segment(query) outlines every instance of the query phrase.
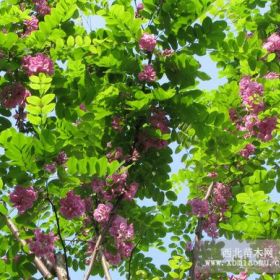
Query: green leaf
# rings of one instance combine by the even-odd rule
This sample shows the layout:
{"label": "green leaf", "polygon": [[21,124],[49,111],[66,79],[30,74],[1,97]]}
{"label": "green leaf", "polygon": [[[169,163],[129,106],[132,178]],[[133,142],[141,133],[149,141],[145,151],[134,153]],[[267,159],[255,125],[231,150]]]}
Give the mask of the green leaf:
{"label": "green leaf", "polygon": [[28,97],[27,98],[27,102],[30,104],[40,106],[41,104],[41,99],[39,97],[35,96],[30,96]]}
{"label": "green leaf", "polygon": [[274,60],[276,56],[276,53],[269,53],[267,57],[267,62],[270,62]]}
{"label": "green leaf", "polygon": [[28,114],[27,117],[28,121],[33,124],[36,125],[40,125],[42,121],[40,117],[32,115],[33,114]]}
{"label": "green leaf", "polygon": [[177,200],[177,196],[175,192],[171,191],[167,191],[166,193],[166,197],[170,200],[172,201],[176,201]]}
{"label": "green leaf", "polygon": [[160,100],[160,101],[169,99],[173,97],[176,93],[175,89],[170,89],[166,91],[160,87],[159,87],[155,89],[153,93],[155,99]]}
{"label": "green leaf", "polygon": [[48,95],[44,95],[41,100],[41,104],[44,106],[49,104],[55,97],[55,94],[46,94]]}
{"label": "green leaf", "polygon": [[70,36],[68,37],[66,42],[68,47],[73,47],[75,43],[74,37],[72,36]]}

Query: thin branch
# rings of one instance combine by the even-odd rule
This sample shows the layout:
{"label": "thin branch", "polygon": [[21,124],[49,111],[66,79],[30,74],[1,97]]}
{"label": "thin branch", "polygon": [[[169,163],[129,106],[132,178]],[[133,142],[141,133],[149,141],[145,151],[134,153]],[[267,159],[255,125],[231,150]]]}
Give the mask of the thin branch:
{"label": "thin branch", "polygon": [[102,251],[101,253],[101,261],[105,276],[105,279],[108,280],[112,280],[108,267],[108,264],[104,255]]}
{"label": "thin branch", "polygon": [[67,251],[63,238],[61,234],[60,224],[59,217],[57,213],[57,211],[55,206],[51,199],[50,200],[49,195],[47,198],[50,203],[52,207],[53,213],[54,211],[57,227],[57,233],[59,237],[61,245],[62,245],[63,249],[65,264],[66,273],[67,277],[67,280],[70,280],[69,268],[68,264],[67,255]]}
{"label": "thin branch", "polygon": [[140,238],[134,247],[131,253],[129,261],[128,271],[128,275],[127,280],[130,280],[131,276],[131,264],[133,256],[134,253],[136,249],[142,240],[144,238]]}
{"label": "thin branch", "polygon": [[96,258],[97,254],[97,252],[102,241],[104,237],[104,235],[102,234],[100,234],[97,239],[95,246],[90,258],[90,262],[87,270],[85,274],[83,279],[86,280],[88,280],[90,276],[94,262]]}
{"label": "thin branch", "polygon": [[[6,223],[11,232],[18,242],[22,244],[22,246],[26,246],[27,244],[27,242],[23,239],[20,238],[19,230],[18,229],[11,219],[10,219],[4,215],[1,215],[6,218]],[[36,256],[35,255],[34,262],[37,268],[41,274],[44,278],[45,279],[49,279],[53,278],[53,276],[42,261]]]}
{"label": "thin branch", "polygon": [[112,221],[114,214],[120,203],[123,197],[123,195],[121,195],[117,200],[111,212],[110,217],[108,222],[105,226],[102,231],[99,235],[96,242],[95,247],[92,253],[90,258],[90,262],[87,270],[85,274],[83,279],[86,280],[88,280],[90,276],[93,266],[94,263],[96,259],[97,253],[101,244],[110,225]]}

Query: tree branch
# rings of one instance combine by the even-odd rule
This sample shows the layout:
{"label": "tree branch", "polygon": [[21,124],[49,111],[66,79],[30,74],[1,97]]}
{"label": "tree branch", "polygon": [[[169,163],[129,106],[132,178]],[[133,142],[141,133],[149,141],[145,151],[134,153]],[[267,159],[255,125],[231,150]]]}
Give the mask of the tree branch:
{"label": "tree branch", "polygon": [[110,273],[109,274],[108,264],[104,255],[102,251],[101,254],[101,261],[105,276],[105,279],[108,280],[112,280]]}
{"label": "tree branch", "polygon": [[55,206],[51,199],[50,199],[48,195],[47,198],[50,203],[52,207],[53,213],[54,211],[57,227],[57,233],[59,237],[61,245],[62,245],[63,249],[65,265],[67,280],[70,280],[69,268],[68,264],[67,255],[67,251],[63,238],[61,234],[60,224],[59,217],[57,213],[56,207]]}
{"label": "tree branch", "polygon": [[[5,216],[5,215],[1,215],[6,218],[6,223],[11,232],[18,242],[22,244],[22,246],[26,246],[27,244],[27,242],[23,239],[20,238],[19,230],[18,229],[11,219]],[[42,261],[36,256],[35,255],[34,262],[37,268],[41,274],[44,278],[45,279],[49,279],[53,278],[53,276]]]}

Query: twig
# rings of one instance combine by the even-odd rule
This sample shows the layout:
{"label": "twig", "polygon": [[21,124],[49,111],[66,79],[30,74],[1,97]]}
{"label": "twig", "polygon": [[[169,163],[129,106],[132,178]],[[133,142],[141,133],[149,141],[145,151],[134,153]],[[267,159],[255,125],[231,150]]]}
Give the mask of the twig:
{"label": "twig", "polygon": [[[19,231],[18,229],[11,219],[10,219],[4,215],[1,216],[5,217],[8,228],[9,228],[16,240],[22,244],[22,246],[26,246],[27,244],[27,242],[23,239],[20,238]],[[42,261],[36,256],[35,255],[34,262],[37,268],[41,274],[44,278],[45,279],[49,279],[53,278],[53,276]]]}
{"label": "twig", "polygon": [[105,276],[106,280],[112,280],[111,276],[109,272],[108,265],[105,257],[102,251],[101,254],[101,261]]}
{"label": "twig", "polygon": [[57,227],[57,231],[60,241],[61,244],[63,248],[64,259],[65,261],[65,266],[67,278],[67,280],[70,280],[69,268],[68,264],[67,255],[67,251],[63,238],[61,234],[60,223],[56,208],[54,204],[51,199],[50,199],[48,195],[47,198],[50,203],[52,207],[53,213],[54,211]]}

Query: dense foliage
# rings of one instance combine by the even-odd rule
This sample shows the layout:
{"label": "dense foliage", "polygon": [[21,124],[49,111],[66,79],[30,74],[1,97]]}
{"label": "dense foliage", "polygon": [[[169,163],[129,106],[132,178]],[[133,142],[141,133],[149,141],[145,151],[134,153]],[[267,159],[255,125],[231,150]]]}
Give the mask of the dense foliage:
{"label": "dense foliage", "polygon": [[[279,164],[280,148],[279,140],[280,58],[280,8],[279,1],[251,0],[146,0],[140,3],[123,0],[108,1],[102,0],[35,0],[31,1],[5,0],[0,3],[0,98],[1,194],[0,213],[1,241],[0,279],[29,279],[39,271],[47,278],[71,279],[59,274],[80,270],[96,275],[104,276],[111,269],[117,270],[126,279],[227,279],[227,273],[211,276],[195,270],[192,264],[195,260],[190,243],[193,239],[224,237],[228,239],[279,239],[279,225],[280,205],[271,200],[271,193],[280,192]],[[198,82],[212,79],[201,67],[198,56],[210,55],[227,82],[215,90],[201,90]],[[163,254],[170,254],[168,263],[157,267],[145,253],[151,248],[157,248]],[[169,144],[175,146],[176,153],[183,153],[182,161],[185,167],[176,174],[170,175],[173,152]],[[81,23],[95,14],[105,20],[106,26],[92,31]],[[188,187],[190,192],[184,203],[176,203],[183,189]],[[277,275],[264,275],[265,279],[279,279]],[[242,271],[235,279],[246,279]]]}

